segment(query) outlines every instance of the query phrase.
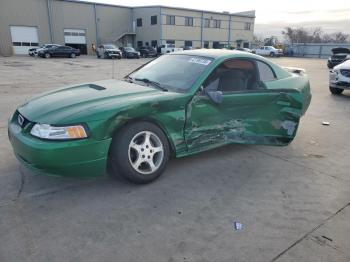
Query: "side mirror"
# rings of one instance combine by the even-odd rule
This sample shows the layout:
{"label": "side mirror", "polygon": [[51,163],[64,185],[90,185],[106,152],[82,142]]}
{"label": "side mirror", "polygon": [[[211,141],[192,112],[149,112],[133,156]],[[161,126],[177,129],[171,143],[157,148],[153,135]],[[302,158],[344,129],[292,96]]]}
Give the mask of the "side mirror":
{"label": "side mirror", "polygon": [[207,93],[206,91],[206,95],[215,103],[218,104],[222,103],[223,97],[223,93],[220,91],[208,91]]}
{"label": "side mirror", "polygon": [[205,94],[211,99],[214,103],[219,104],[222,102],[223,98],[223,94],[222,92],[217,90],[219,85],[219,79],[217,79],[211,83],[205,88],[204,89]]}

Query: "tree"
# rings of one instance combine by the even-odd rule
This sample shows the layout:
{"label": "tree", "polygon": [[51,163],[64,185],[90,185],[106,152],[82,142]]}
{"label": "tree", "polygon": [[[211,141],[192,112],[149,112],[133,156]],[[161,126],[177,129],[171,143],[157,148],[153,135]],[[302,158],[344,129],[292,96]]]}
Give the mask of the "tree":
{"label": "tree", "polygon": [[323,32],[322,28],[318,27],[317,27],[313,29],[306,29],[302,27],[294,28],[290,27],[286,27],[282,32],[284,36],[291,44],[296,43],[346,43],[349,35],[341,32],[337,32],[332,34],[328,34],[324,33]]}

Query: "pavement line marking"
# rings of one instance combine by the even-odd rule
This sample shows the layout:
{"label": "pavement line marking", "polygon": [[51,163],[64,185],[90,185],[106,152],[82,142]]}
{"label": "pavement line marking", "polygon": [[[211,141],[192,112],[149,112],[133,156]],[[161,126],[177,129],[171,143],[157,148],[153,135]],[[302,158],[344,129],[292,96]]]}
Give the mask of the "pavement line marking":
{"label": "pavement line marking", "polygon": [[299,239],[297,240],[291,245],[287,248],[281,252],[271,260],[270,261],[270,262],[274,262],[294,247],[306,238],[315,231],[321,227],[327,222],[341,212],[346,208],[350,206],[350,202],[328,217],[324,220],[318,225],[304,235]]}

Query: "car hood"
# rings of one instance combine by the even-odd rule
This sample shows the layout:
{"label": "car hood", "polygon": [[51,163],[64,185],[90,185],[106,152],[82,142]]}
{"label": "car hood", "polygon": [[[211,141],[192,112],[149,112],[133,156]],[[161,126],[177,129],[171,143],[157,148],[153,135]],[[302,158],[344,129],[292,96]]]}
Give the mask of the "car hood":
{"label": "car hood", "polygon": [[134,84],[125,81],[113,80],[106,80],[96,82],[83,84],[76,86],[70,86],[46,93],[32,99],[18,108],[19,112],[30,121],[38,123],[53,124],[69,124],[79,119],[79,121],[92,121],[106,118],[106,112],[110,112],[113,114],[120,109],[134,104],[138,104],[147,101],[155,101],[157,96],[162,97],[172,95],[179,95],[178,93],[166,92],[151,87]]}
{"label": "car hood", "polygon": [[332,50],[333,54],[350,54],[350,50],[347,48],[339,47],[337,48],[333,48]]}
{"label": "car hood", "polygon": [[334,69],[350,69],[350,60],[348,60],[334,67]]}

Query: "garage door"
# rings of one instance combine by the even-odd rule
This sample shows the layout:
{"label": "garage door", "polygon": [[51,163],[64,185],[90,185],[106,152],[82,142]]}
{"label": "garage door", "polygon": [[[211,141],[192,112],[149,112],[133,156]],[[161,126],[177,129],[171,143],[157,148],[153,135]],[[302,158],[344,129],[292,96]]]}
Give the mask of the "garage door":
{"label": "garage door", "polygon": [[69,46],[80,49],[82,55],[87,53],[86,36],[86,31],[82,29],[64,29],[64,35],[65,43],[68,47]]}
{"label": "garage door", "polygon": [[10,26],[11,38],[12,38],[13,48],[14,54],[28,54],[28,49],[29,49],[34,46],[38,46],[38,32],[37,27],[23,26]]}

